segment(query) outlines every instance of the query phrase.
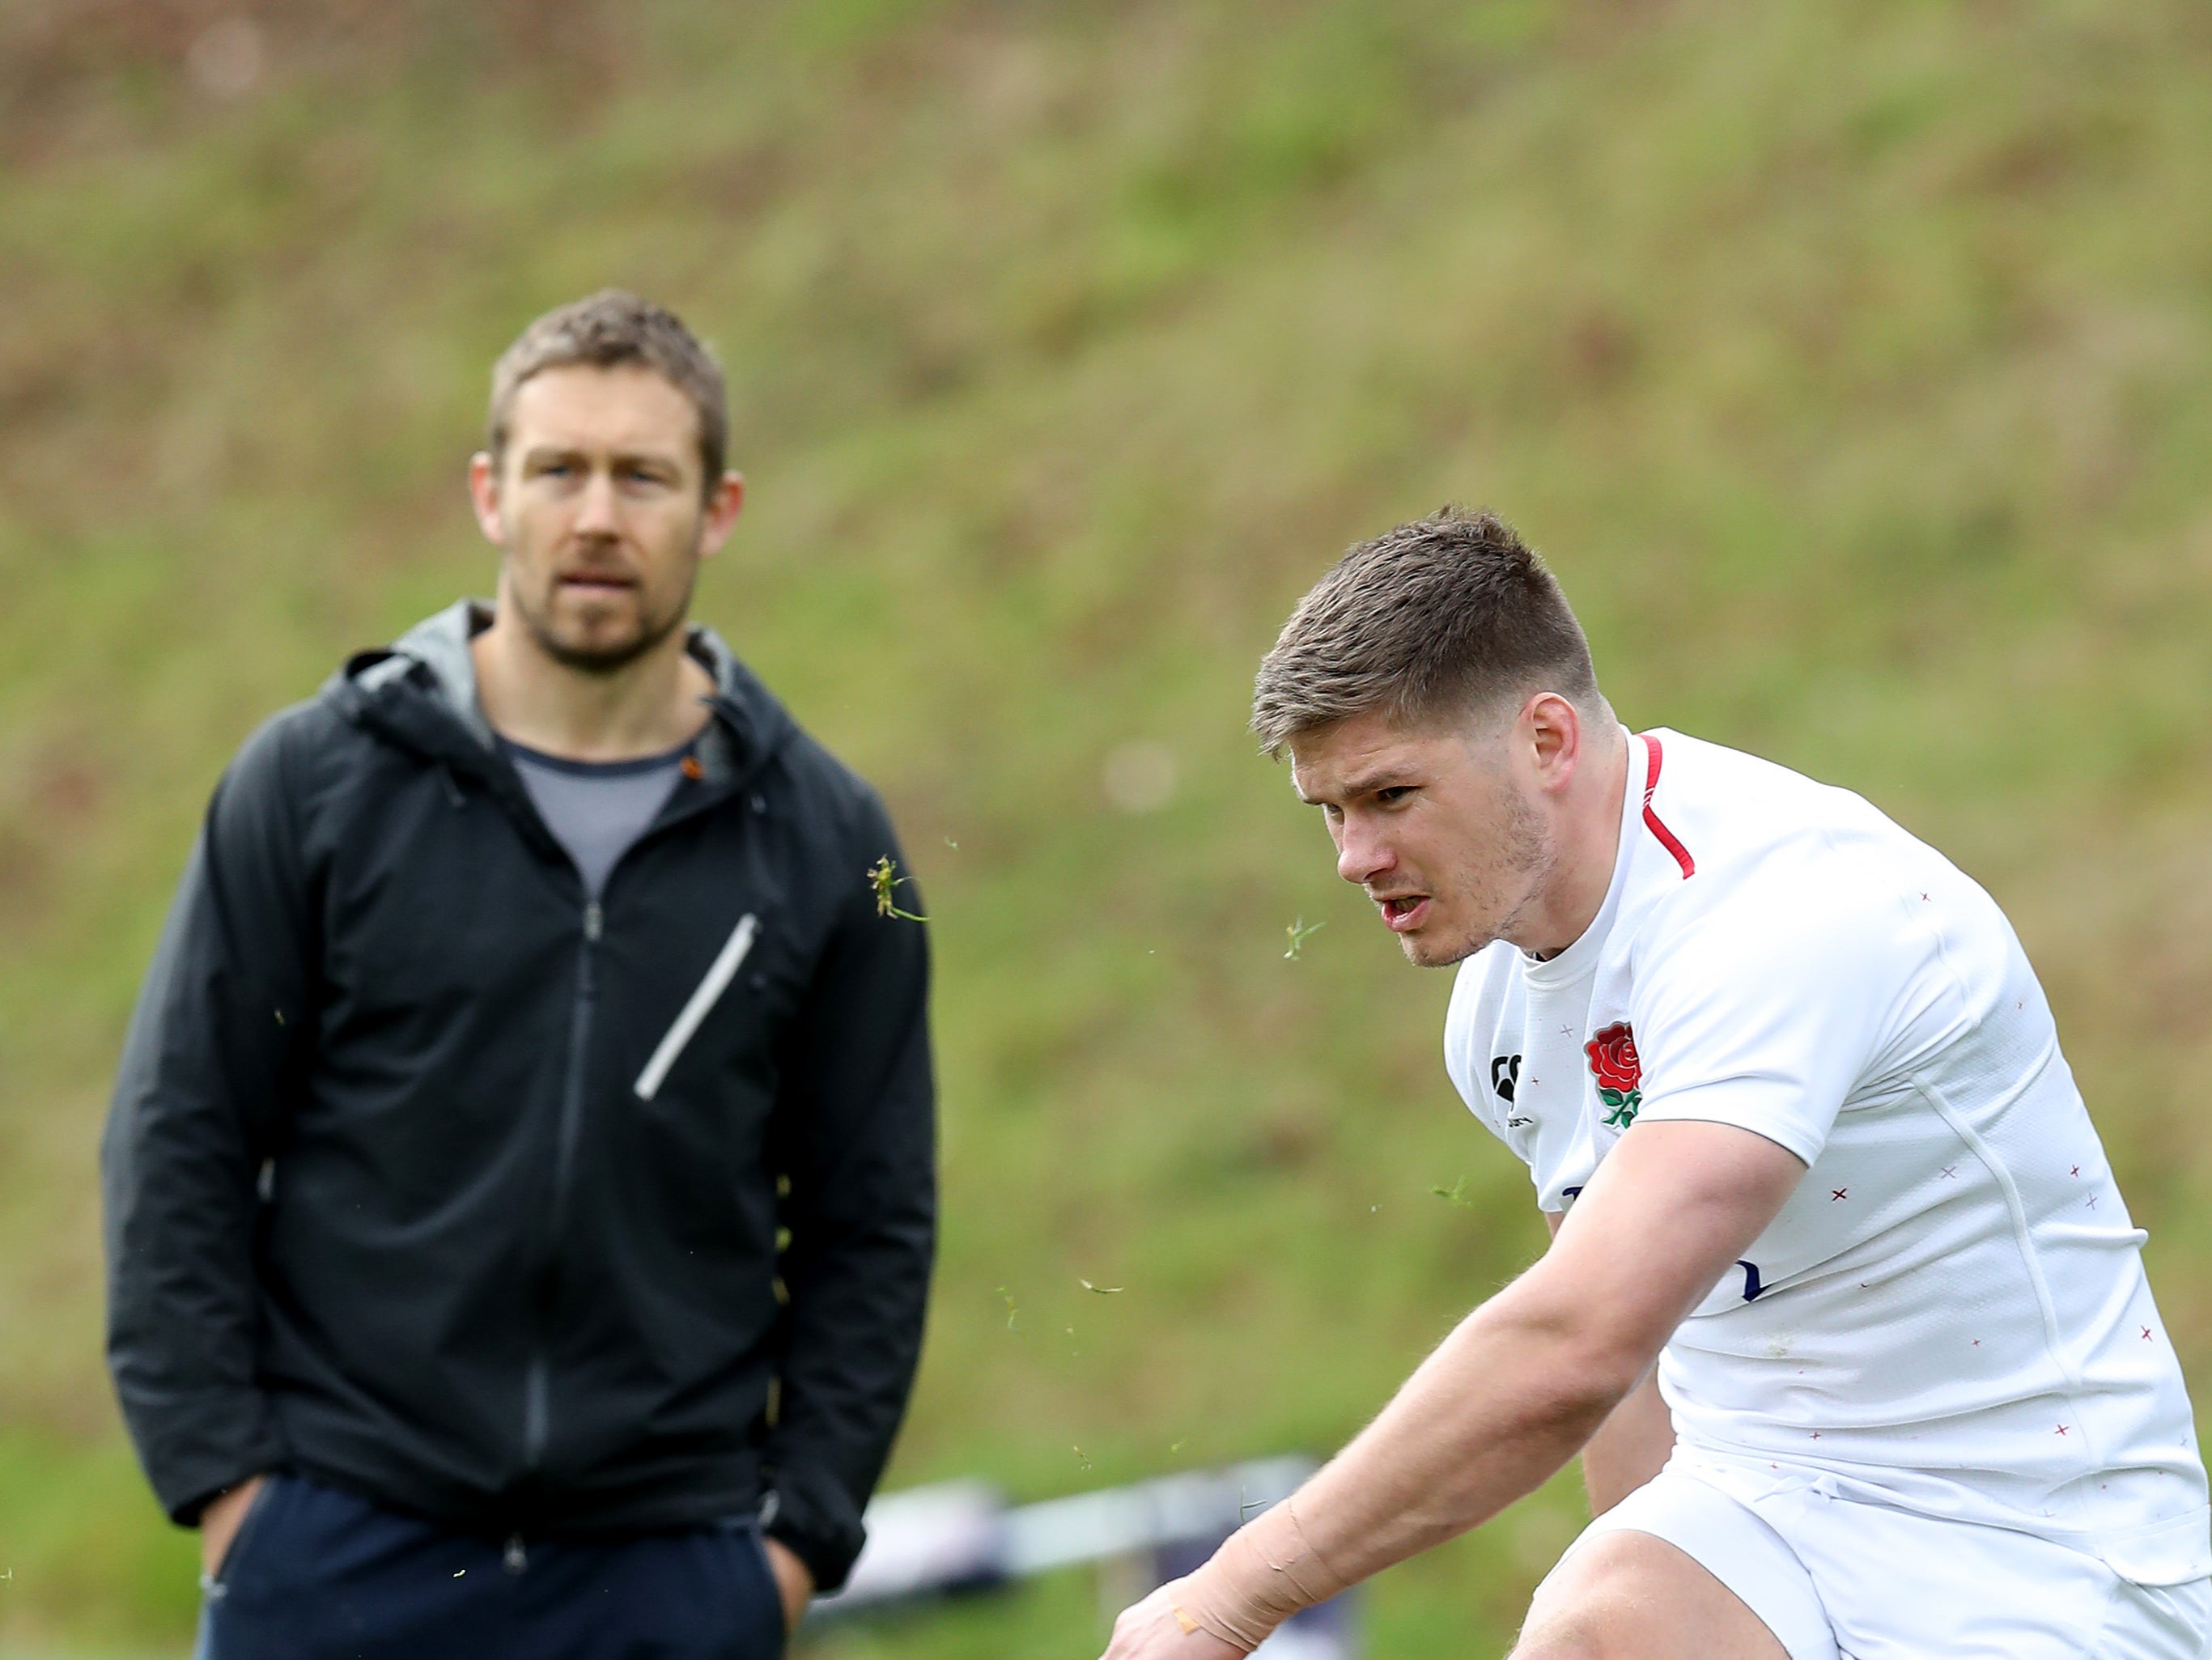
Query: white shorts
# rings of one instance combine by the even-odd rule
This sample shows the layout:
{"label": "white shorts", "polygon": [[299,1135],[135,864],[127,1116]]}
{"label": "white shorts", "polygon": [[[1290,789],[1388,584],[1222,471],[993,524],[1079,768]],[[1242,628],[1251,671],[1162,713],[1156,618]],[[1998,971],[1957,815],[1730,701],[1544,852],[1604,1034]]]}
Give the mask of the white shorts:
{"label": "white shorts", "polygon": [[1839,1497],[1812,1481],[1792,1481],[1754,1499],[1734,1496],[1676,1463],[1593,1522],[1561,1558],[1563,1565],[1589,1540],[1623,1529],[1649,1534],[1677,1547],[1714,1575],[1762,1620],[1795,1660],[2203,1660],[2212,1629],[2212,1578],[2160,1588],[2122,1579],[2099,1558],[2028,1533],[1917,1514]]}

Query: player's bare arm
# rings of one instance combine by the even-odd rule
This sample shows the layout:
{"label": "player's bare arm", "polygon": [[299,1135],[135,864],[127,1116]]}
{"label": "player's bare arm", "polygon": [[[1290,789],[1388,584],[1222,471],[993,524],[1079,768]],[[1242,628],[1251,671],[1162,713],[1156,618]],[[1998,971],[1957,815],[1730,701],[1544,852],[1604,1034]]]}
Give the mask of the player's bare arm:
{"label": "player's bare arm", "polygon": [[1178,1660],[1247,1652],[1293,1611],[1470,1529],[1539,1486],[1572,1458],[1642,1383],[1668,1337],[1775,1217],[1806,1168],[1780,1146],[1734,1127],[1686,1122],[1645,1125],[1624,1137],[1565,1218],[1548,1253],[1516,1281],[1473,1312],[1414,1373],[1376,1420],[1291,1499],[1246,1527],[1204,1566],[1129,1610],[1118,1624],[1107,1660]]}
{"label": "player's bare arm", "polygon": [[[1671,1414],[1658,1390],[1656,1365],[1611,1413],[1581,1451],[1582,1473],[1592,1516],[1601,1514],[1657,1475],[1672,1453],[1675,1440]],[[1555,1238],[1564,1218],[1564,1213],[1544,1213],[1550,1233]]]}

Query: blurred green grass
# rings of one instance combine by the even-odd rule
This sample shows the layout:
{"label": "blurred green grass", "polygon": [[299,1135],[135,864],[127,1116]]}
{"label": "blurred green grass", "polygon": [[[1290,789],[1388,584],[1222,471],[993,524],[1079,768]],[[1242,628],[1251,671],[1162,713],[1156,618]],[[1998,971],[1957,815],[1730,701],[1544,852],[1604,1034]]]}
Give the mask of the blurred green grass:
{"label": "blurred green grass", "polygon": [[[939,958],[947,1226],[927,1356],[894,1481],[981,1473],[1027,1499],[1237,1456],[1337,1444],[1450,1323],[1540,1247],[1522,1176],[1453,1101],[1437,1059],[1446,978],[1406,969],[1241,726],[1249,670],[1294,598],[1341,544],[1453,498],[1499,508],[1553,556],[1624,716],[1745,746],[1863,791],[1993,888],[2035,954],[2149,1246],[2154,1280],[2193,1376],[2212,1358],[2212,1156],[2196,1125],[2212,1041],[2211,769],[2212,22],[2186,0],[1724,4],[1620,0],[997,3],[269,5],[264,73],[232,99],[195,83],[188,49],[216,14],[183,0],[76,0],[0,23],[0,1651],[180,1653],[192,1618],[191,1541],[161,1523],[122,1445],[101,1369],[93,1156],[118,1035],[206,791],[240,738],[340,660],[491,577],[459,487],[491,357],[537,309],[617,281],[676,305],[723,353],[753,505],[698,602],[815,730],[885,787],[927,893]],[[1376,1657],[1496,1652],[1580,1510],[1564,1481],[1468,1540],[1383,1578],[1369,1604]],[[824,1639],[823,1658],[1091,1654],[1104,1627],[1087,1579],[1068,1575],[1015,1596]],[[1100,769],[1127,742],[1164,745],[1177,786],[1157,812],[1115,810]],[[1284,961],[1292,917],[1334,924]]]}

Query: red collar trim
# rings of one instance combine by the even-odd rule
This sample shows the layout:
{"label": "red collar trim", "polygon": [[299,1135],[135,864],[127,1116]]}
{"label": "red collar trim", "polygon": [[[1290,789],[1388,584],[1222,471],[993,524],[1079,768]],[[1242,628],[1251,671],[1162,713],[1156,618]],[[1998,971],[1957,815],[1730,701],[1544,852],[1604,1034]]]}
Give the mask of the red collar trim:
{"label": "red collar trim", "polygon": [[1659,739],[1654,734],[1641,734],[1649,756],[1642,815],[1645,826],[1677,861],[1686,879],[1695,874],[1695,864],[1690,853],[1653,810],[1653,800],[1663,763],[1663,750]]}

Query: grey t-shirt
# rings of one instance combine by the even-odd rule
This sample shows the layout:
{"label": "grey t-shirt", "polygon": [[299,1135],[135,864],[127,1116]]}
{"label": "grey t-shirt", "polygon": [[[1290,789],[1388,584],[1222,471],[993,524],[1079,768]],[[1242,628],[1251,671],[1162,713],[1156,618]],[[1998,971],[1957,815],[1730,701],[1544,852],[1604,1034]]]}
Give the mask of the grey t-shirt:
{"label": "grey t-shirt", "polygon": [[576,863],[589,896],[597,900],[612,868],[659,813],[681,777],[683,764],[692,748],[690,742],[661,755],[606,763],[581,762],[544,754],[501,738],[500,743],[548,828]]}

